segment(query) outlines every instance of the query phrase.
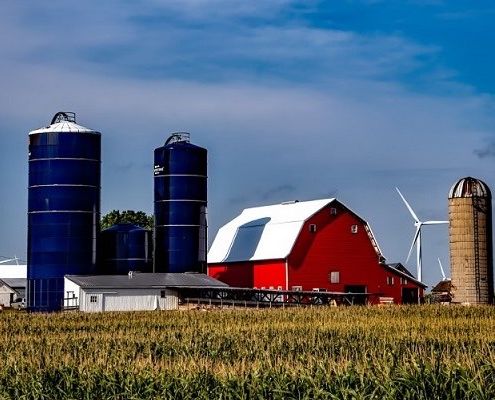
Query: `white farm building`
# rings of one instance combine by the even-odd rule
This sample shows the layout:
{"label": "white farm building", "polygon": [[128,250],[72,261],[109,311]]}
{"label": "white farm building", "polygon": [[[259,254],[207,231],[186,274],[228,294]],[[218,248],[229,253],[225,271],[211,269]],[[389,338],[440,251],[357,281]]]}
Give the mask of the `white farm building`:
{"label": "white farm building", "polygon": [[24,300],[25,297],[26,281],[25,278],[4,278],[0,280],[0,307],[12,307],[16,302],[19,307]]}
{"label": "white farm building", "polygon": [[27,277],[27,265],[25,264],[7,264],[0,262],[0,279],[6,278],[10,279],[11,278],[21,278],[26,279]]}
{"label": "white farm building", "polygon": [[178,309],[179,303],[180,291],[189,289],[229,287],[228,285],[204,274],[188,273],[134,273],[127,275],[98,275],[86,276],[66,275],[64,279],[64,309],[77,309],[84,312],[125,311],[169,310]]}

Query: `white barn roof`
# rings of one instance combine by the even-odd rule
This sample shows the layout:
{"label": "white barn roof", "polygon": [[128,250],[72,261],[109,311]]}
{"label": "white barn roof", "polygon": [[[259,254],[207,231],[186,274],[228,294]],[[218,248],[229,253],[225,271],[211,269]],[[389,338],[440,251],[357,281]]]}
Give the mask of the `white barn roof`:
{"label": "white barn roof", "polygon": [[292,202],[260,207],[248,208],[242,211],[240,215],[222,227],[218,232],[208,254],[208,263],[214,263],[244,261],[251,260],[282,259],[288,256],[306,220],[324,207],[336,200],[333,198],[300,202]]}
{"label": "white barn roof", "polygon": [[0,279],[7,278],[27,278],[27,265],[8,264],[4,264],[0,263]]}

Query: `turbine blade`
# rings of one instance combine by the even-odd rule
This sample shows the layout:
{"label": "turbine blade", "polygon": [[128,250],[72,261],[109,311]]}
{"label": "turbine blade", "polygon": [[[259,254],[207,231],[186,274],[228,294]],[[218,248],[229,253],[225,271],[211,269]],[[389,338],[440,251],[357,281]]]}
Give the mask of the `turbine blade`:
{"label": "turbine blade", "polygon": [[414,236],[411,245],[406,261],[406,263],[408,262],[412,253],[413,248],[416,243],[420,232],[421,226],[420,224],[417,228]]}
{"label": "turbine blade", "polygon": [[402,194],[398,188],[396,186],[396,189],[398,193],[402,199],[412,216],[415,221],[419,223],[420,221],[416,214],[415,213],[412,208]]}
{"label": "turbine blade", "polygon": [[442,280],[446,280],[445,272],[444,271],[440,258],[438,258],[438,262],[440,267],[442,276]]}
{"label": "turbine blade", "polygon": [[443,224],[447,224],[450,222],[448,221],[435,221],[431,220],[433,221],[426,221],[421,224],[426,225],[430,225]]}

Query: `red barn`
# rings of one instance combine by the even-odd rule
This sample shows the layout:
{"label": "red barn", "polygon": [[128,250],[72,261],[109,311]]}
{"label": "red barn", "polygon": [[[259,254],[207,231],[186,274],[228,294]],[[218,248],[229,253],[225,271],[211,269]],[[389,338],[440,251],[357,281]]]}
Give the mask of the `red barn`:
{"label": "red barn", "polygon": [[375,301],[389,299],[398,304],[418,302],[418,296],[422,297],[426,285],[418,281],[400,264],[387,264],[367,222],[336,199],[323,199],[303,202],[289,202],[275,205],[245,209],[241,214],[220,229],[208,253],[208,275],[233,286],[286,290],[323,290],[335,292],[373,293]]}

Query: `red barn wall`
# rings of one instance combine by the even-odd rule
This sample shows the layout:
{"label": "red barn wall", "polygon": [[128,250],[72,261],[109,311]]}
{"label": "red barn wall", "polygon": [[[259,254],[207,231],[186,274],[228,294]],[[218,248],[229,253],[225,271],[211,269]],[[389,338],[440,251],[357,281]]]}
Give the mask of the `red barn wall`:
{"label": "red barn wall", "polygon": [[280,286],[284,291],[286,288],[286,275],[285,260],[268,260],[266,261],[256,261],[254,268],[254,283],[255,281],[254,287],[260,288],[264,287],[269,290],[272,287],[277,290]]}
{"label": "red barn wall", "polygon": [[263,287],[268,288],[272,287],[276,290],[280,285],[285,291],[286,283],[286,269],[284,260],[269,260],[265,261],[254,261],[220,264],[208,264],[208,275],[223,282],[235,287],[255,287],[259,288]]}
{"label": "red barn wall", "polygon": [[229,285],[235,287],[254,287],[253,262],[239,262],[241,263],[217,264],[209,264],[207,269],[208,275]]}
{"label": "red barn wall", "polygon": [[[294,286],[302,286],[302,290],[311,290],[315,288],[324,288],[329,291],[338,292],[346,292],[346,286],[355,285],[365,286],[368,293],[376,293],[386,297],[393,297],[395,303],[400,303],[402,298],[402,287],[417,287],[408,280],[407,284],[401,284],[400,275],[388,270],[379,263],[378,256],[366,231],[364,222],[346,208],[339,205],[332,204],[323,209],[306,222],[288,259],[288,272],[289,290]],[[340,272],[339,283],[330,283],[329,274],[333,271]],[[387,283],[387,276],[394,276],[393,286]],[[309,224],[316,224],[316,232],[310,232]],[[357,233],[352,233],[351,228],[353,224],[358,226]],[[337,215],[332,215],[330,211],[331,207],[337,208]]]}

